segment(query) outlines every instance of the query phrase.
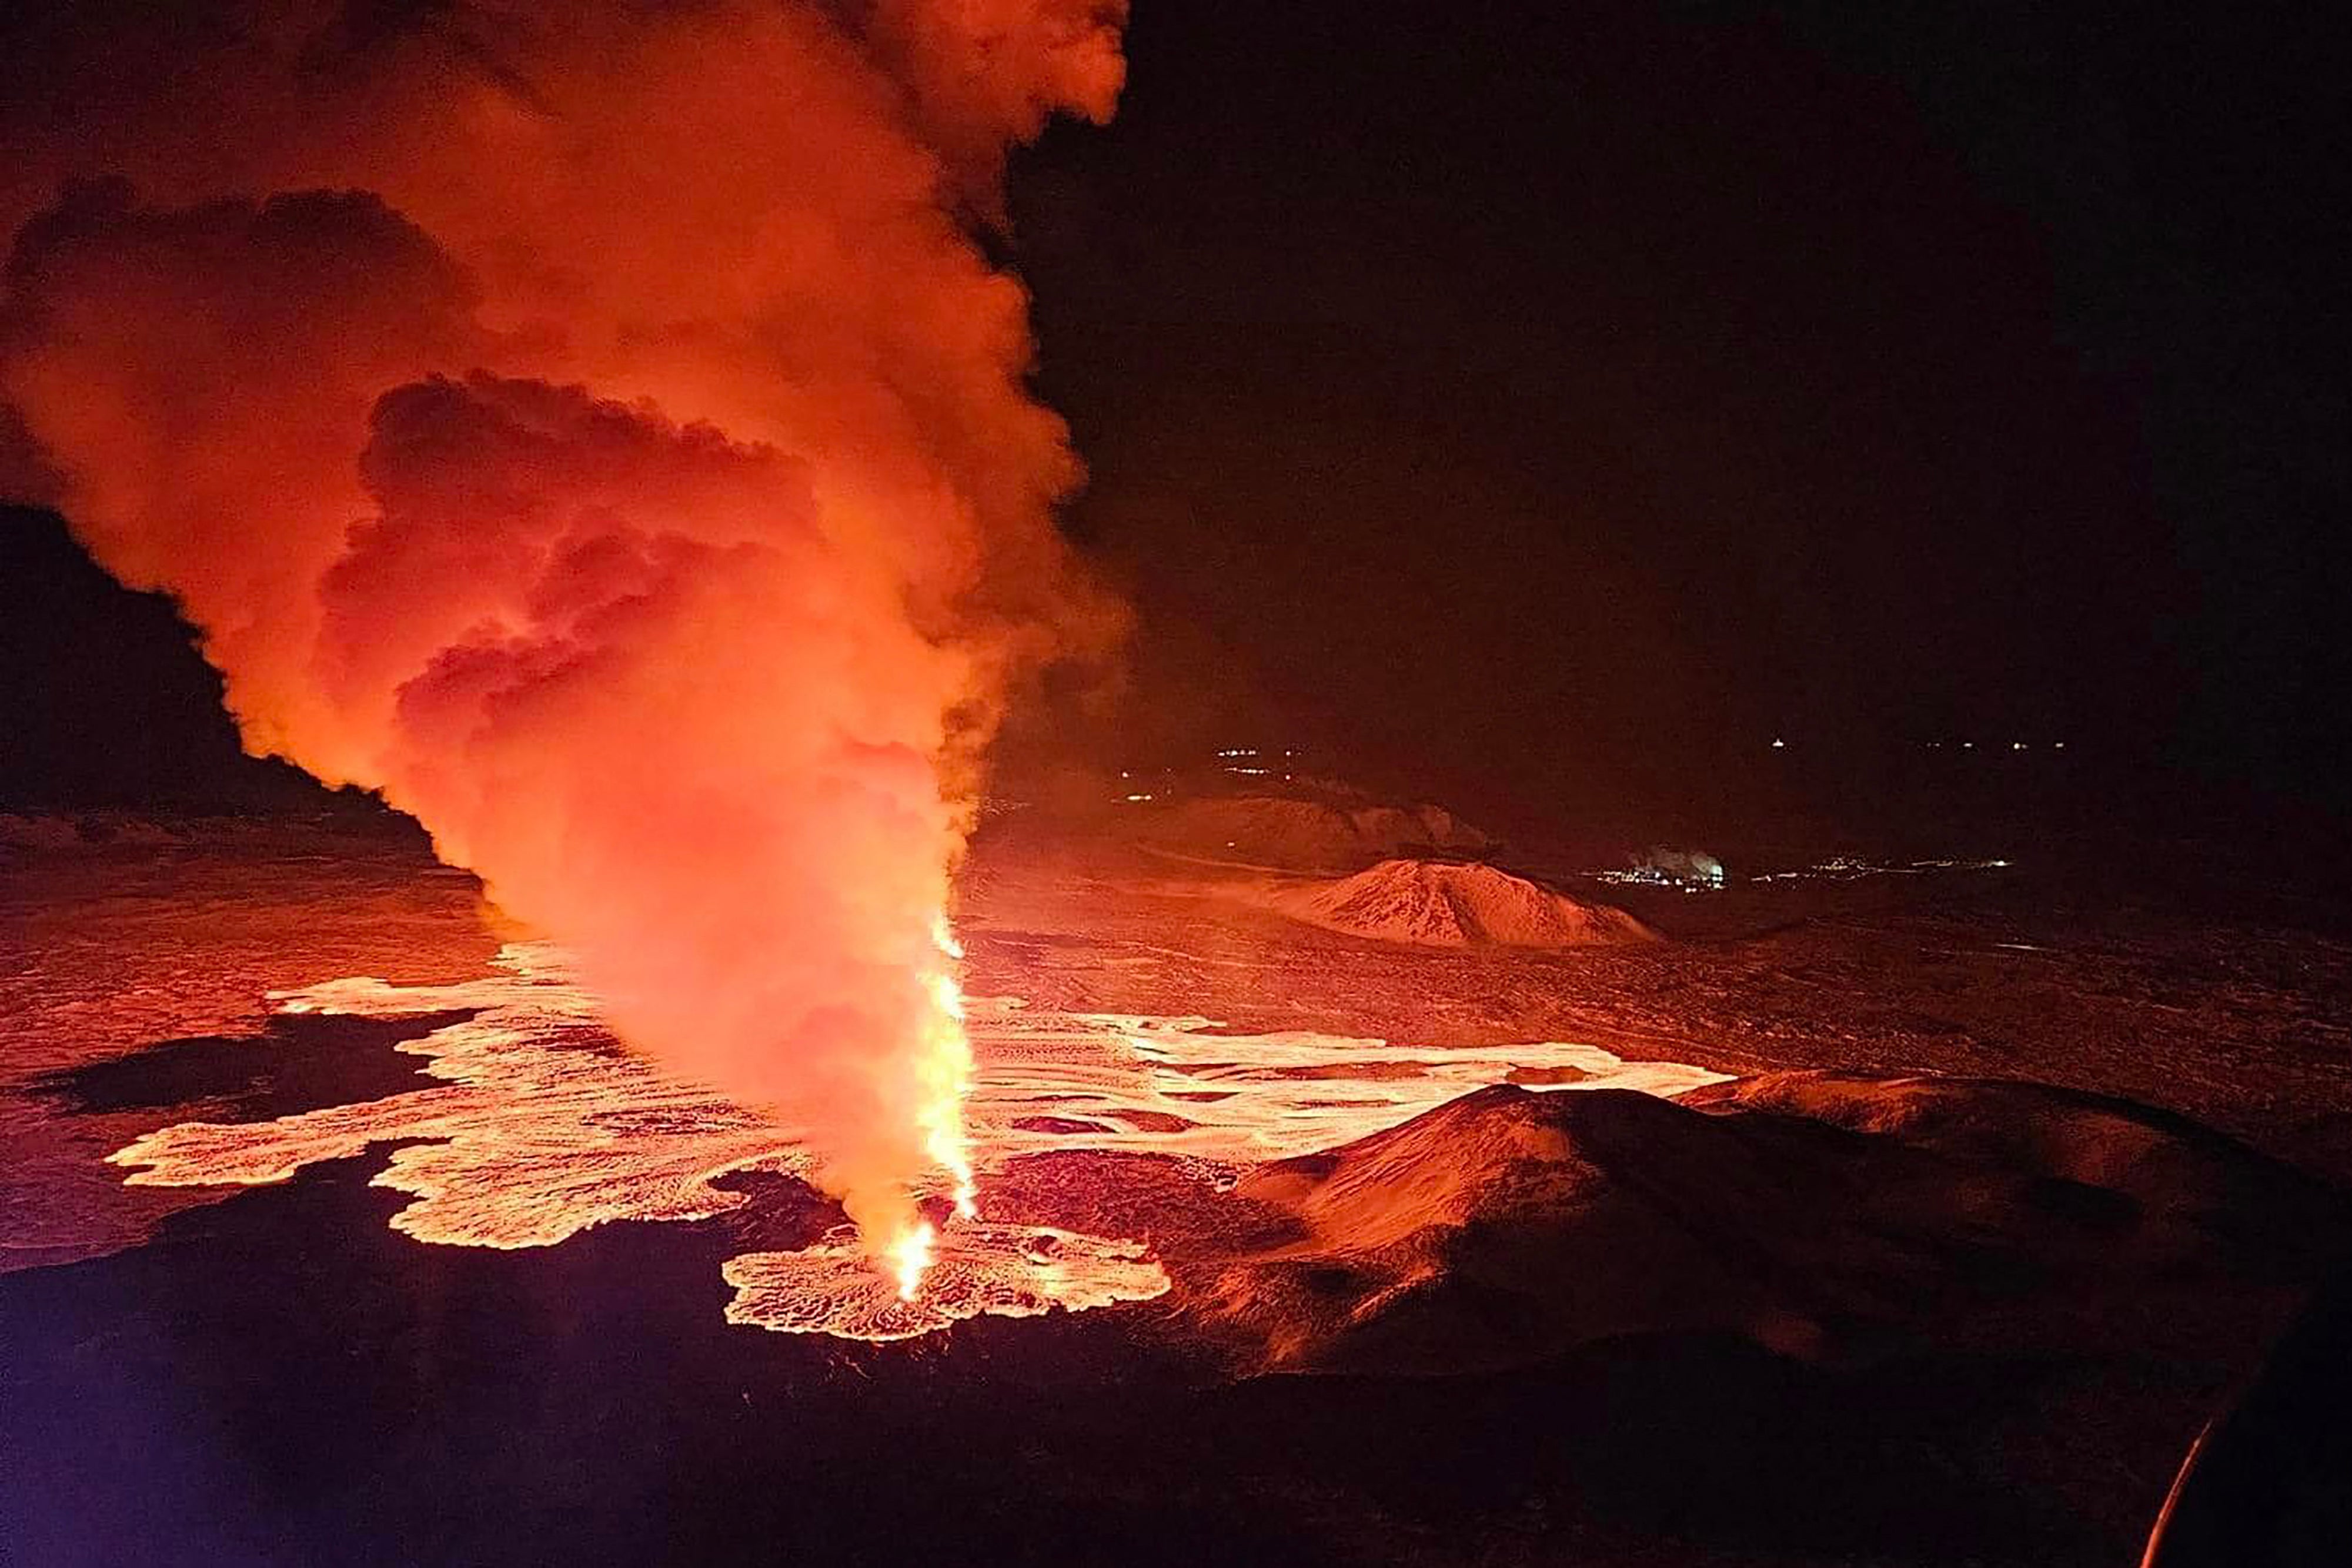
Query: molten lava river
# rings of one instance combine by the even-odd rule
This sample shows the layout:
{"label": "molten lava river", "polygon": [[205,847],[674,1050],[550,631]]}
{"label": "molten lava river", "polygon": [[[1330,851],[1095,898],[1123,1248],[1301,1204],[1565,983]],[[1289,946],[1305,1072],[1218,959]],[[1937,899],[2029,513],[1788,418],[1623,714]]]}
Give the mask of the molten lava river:
{"label": "molten lava river", "polygon": [[[1056,1153],[1164,1156],[1213,1189],[1262,1161],[1311,1153],[1383,1130],[1472,1090],[1504,1081],[1565,1089],[1617,1088],[1675,1095],[1725,1076],[1682,1063],[1624,1061],[1594,1046],[1557,1042],[1406,1050],[1378,1040],[1295,1031],[1234,1034],[1207,1018],[1053,1013],[1003,996],[971,999],[967,1024],[978,1067],[966,1113],[978,1182],[978,1214],[958,1218],[944,1189],[929,1205],[940,1217],[936,1254],[911,1300],[842,1226],[799,1250],[742,1252],[725,1262],[731,1322],[871,1341],[910,1338],[980,1314],[1023,1316],[1149,1300],[1169,1291],[1169,1276],[1144,1241],[1041,1223],[1008,1223],[991,1217],[991,1186],[1020,1160]],[[499,1248],[547,1247],[607,1220],[702,1220],[751,1201],[721,1178],[751,1172],[805,1177],[811,1166],[795,1132],[670,1077],[619,1049],[562,951],[542,943],[508,945],[488,976],[453,985],[403,987],[359,977],[272,995],[279,1012],[385,1018],[464,1014],[399,1048],[425,1057],[430,1087],[252,1124],[184,1122],[144,1136],[110,1156],[137,1186],[263,1185],[286,1180],[308,1165],[397,1143],[374,1183],[412,1196],[390,1224],[420,1242]]]}

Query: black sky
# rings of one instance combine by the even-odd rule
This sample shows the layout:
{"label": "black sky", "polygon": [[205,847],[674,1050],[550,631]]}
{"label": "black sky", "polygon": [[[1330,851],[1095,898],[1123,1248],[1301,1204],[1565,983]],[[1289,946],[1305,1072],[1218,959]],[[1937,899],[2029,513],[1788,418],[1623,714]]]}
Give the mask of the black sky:
{"label": "black sky", "polygon": [[1036,292],[1046,394],[1069,414],[1096,476],[1073,523],[1123,570],[1146,617],[1126,744],[1278,733],[1502,797],[1662,795],[1781,733],[1854,762],[1936,737],[2030,740],[2186,766],[2229,782],[2309,788],[2336,763],[2347,415],[2337,364],[2319,344],[2342,312],[2345,51],[2305,18],[2218,8],[2200,21],[2066,19],[2077,7],[1993,5],[1287,5],[1137,7],[1129,94],[1109,130],[1060,129],[1017,170],[1018,259]]}
{"label": "black sky", "polygon": [[[2343,373],[2347,49],[2320,8],[2107,17],[2042,5],[1207,5],[1137,0],[1127,98],[1109,129],[1061,125],[1015,163],[1008,255],[1034,291],[1043,393],[1068,416],[1095,478],[1067,518],[1140,607],[1132,691],[1113,722],[1053,735],[1103,762],[1276,737],[1522,819],[1553,802],[1702,800],[1778,736],[1856,779],[1932,739],[2028,740],[2249,789],[2324,795],[2342,768],[2347,465]],[[91,589],[36,542],[6,555],[10,735],[0,795],[152,793],[157,752],[210,770],[217,747],[154,738],[205,730],[212,683],[159,670],[153,605]]]}

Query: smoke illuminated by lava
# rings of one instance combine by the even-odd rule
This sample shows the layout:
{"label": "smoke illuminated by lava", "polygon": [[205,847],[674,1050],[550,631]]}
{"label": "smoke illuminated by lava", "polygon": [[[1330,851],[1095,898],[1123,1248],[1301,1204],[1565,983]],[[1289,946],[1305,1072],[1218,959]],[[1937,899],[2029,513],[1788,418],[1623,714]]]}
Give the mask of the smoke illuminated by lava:
{"label": "smoke illuminated by lava", "polygon": [[1105,119],[1121,85],[1120,5],[1101,0],[721,0],[679,6],[470,5],[361,8],[251,0],[110,22],[49,6],[37,23],[53,98],[13,109],[0,219],[17,234],[0,329],[0,388],[62,484],[53,497],[100,561],[132,586],[170,590],[199,628],[248,746],[382,793],[425,821],[445,858],[479,872],[502,907],[572,948],[623,1036],[675,1071],[804,1130],[817,1174],[910,1290],[934,1242],[917,1199],[932,1189],[971,1212],[961,1101],[971,1075],[945,913],[982,751],[1024,673],[1116,639],[1119,612],[1074,570],[1049,515],[1079,476],[1059,420],[1028,396],[1026,297],[984,256],[956,214],[995,214],[1003,153],[1059,110]]}
{"label": "smoke illuminated by lava", "polygon": [[[1513,1082],[1548,1092],[1634,1091],[1671,1098],[1725,1076],[1672,1061],[1627,1061],[1601,1048],[1564,1041],[1419,1047],[1290,1030],[1255,1035],[1203,1018],[1068,1013],[986,996],[973,1001],[969,1055],[973,1163],[1009,1215],[903,1232],[898,1243],[930,1266],[912,1301],[890,1258],[865,1257],[837,1231],[795,1250],[741,1252],[725,1263],[730,1322],[875,1342],[909,1338],[979,1315],[1024,1316],[1155,1299],[1172,1286],[1148,1237],[1182,1236],[1190,1222],[1137,1188],[1099,1202],[1096,1180],[1066,1166],[1024,1176],[1026,1161],[1162,1159],[1213,1191],[1264,1162],[1328,1150],[1395,1126],[1486,1085]],[[613,1220],[695,1221],[744,1208],[751,1200],[727,1178],[750,1170],[809,1176],[814,1151],[804,1129],[763,1120],[611,1048],[598,998],[578,984],[571,956],[543,943],[509,946],[488,976],[452,985],[404,987],[358,977],[279,995],[281,1012],[383,1018],[456,1018],[397,1049],[426,1060],[429,1087],[249,1123],[182,1122],[149,1133],[110,1156],[137,1186],[211,1187],[276,1184],[309,1166],[394,1145],[373,1184],[410,1197],[389,1223],[422,1242],[507,1249],[549,1246]]]}

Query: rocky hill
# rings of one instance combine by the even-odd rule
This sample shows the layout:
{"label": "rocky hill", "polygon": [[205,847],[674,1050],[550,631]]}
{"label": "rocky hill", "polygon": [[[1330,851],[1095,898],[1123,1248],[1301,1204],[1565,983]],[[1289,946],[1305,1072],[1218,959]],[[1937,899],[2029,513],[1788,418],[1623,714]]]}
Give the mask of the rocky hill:
{"label": "rocky hill", "polygon": [[1252,903],[1311,925],[1349,934],[1419,946],[1559,947],[1655,941],[1658,936],[1640,921],[1620,909],[1569,897],[1486,864],[1389,859],[1350,876],[1255,884],[1248,895]]}
{"label": "rocky hill", "polygon": [[1439,1373],[1530,1364],[1602,1338],[1641,1333],[1730,1334],[1801,1361],[1852,1363],[1913,1346],[1967,1355],[2095,1354],[2121,1332],[2149,1354],[2221,1360],[2252,1322],[2289,1304],[2347,1234],[2339,1201],[2313,1182],[2192,1123],[2117,1101],[2025,1083],[1786,1072],[1701,1091],[1682,1103],[1619,1090],[1551,1093],[1496,1085],[1338,1149],[1259,1166],[1234,1190],[1290,1220],[1294,1240],[1229,1261],[1194,1296],[1204,1317],[1241,1334],[1267,1368]]}

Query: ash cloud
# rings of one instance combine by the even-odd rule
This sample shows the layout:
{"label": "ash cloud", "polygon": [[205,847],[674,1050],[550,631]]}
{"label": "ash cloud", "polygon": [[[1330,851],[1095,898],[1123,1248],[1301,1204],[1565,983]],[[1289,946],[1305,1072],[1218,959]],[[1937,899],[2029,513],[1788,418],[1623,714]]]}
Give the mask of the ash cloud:
{"label": "ash cloud", "polygon": [[719,4],[671,6],[237,5],[100,16],[40,5],[6,26],[45,68],[2,129],[24,153],[0,188],[0,219],[16,235],[0,315],[0,395],[26,435],[16,488],[57,500],[98,560],[131,586],[169,590],[199,629],[248,747],[378,790],[426,824],[445,857],[479,872],[503,907],[572,946],[625,1039],[667,1065],[806,1129],[824,1176],[871,1235],[906,1228],[939,1149],[921,1103],[959,1081],[934,936],[988,742],[1013,692],[1046,663],[1113,646],[1123,614],[1072,560],[1050,517],[1082,474],[1058,419],[1029,396],[1026,295],[981,253],[957,214],[993,215],[1004,152],[1058,111],[1106,118],[1120,87],[1119,7],[1040,0]]}

